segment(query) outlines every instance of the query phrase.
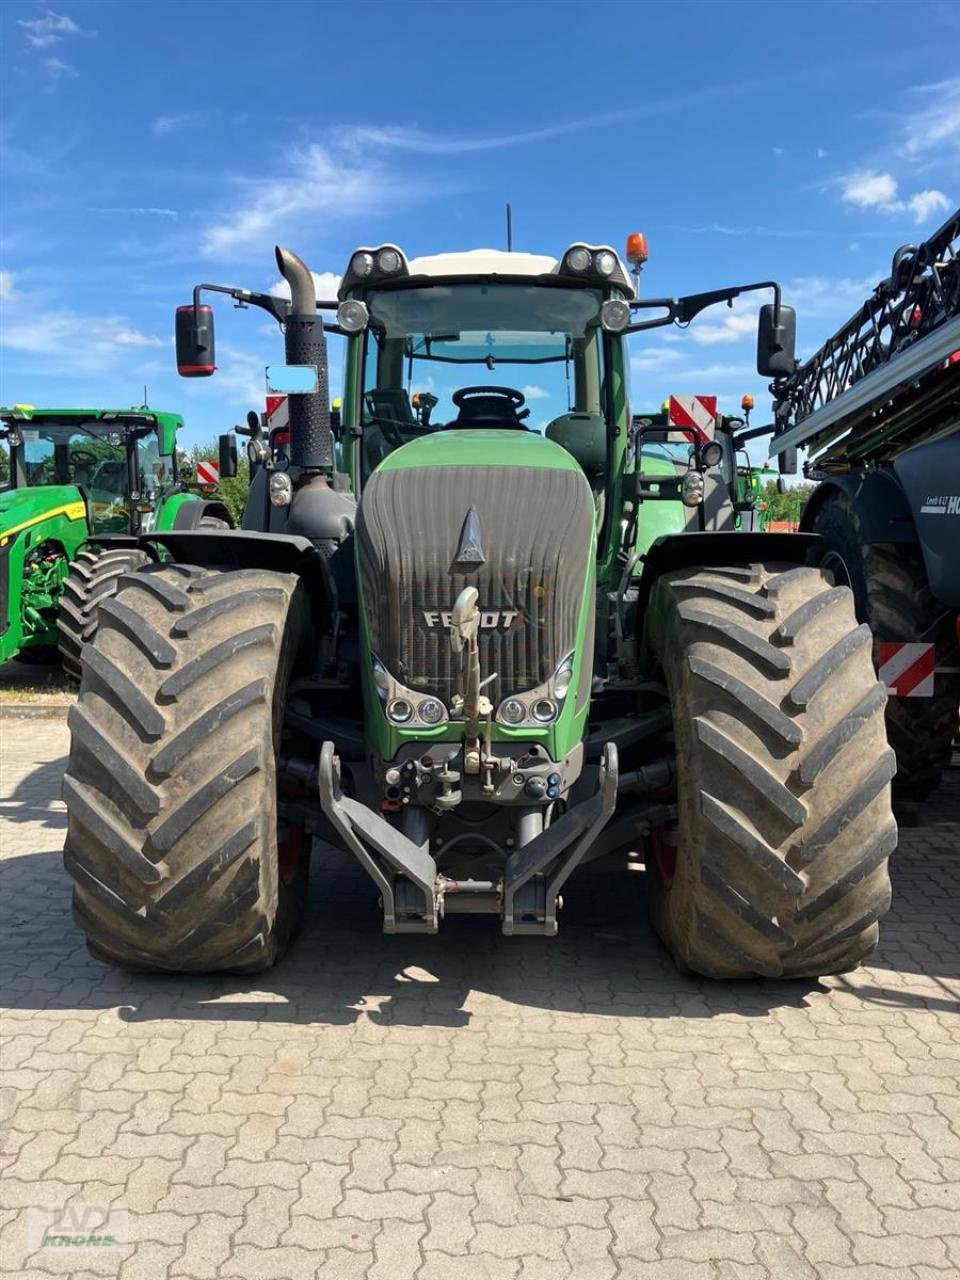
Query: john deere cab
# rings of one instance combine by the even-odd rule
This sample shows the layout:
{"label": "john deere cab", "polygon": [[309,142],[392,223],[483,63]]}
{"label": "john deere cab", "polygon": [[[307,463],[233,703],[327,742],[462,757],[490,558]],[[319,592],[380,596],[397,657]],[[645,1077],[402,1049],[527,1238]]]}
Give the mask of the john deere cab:
{"label": "john deere cab", "polygon": [[[867,629],[856,624],[851,594],[818,568],[818,537],[736,531],[736,476],[706,406],[694,407],[675,450],[668,425],[630,413],[628,336],[664,324],[688,325],[705,308],[757,289],[773,295],[759,313],[758,369],[775,380],[792,372],[794,317],[771,282],[643,301],[615,250],[576,242],[557,256],[484,250],[411,259],[395,244],[355,251],[336,299],[316,299],[313,275],[294,253],[276,250],[292,301],[227,286],[199,286],[177,314],[177,364],[190,377],[215,368],[213,312],[202,293],[221,292],[273,314],[284,330],[287,365],[267,371],[272,393],[288,395],[289,441],[283,452],[258,451],[242,530],[227,533],[149,532],[139,542],[153,561],[125,577],[85,655],[64,794],[70,819],[64,860],[75,882],[75,916],[97,956],[122,965],[173,970],[253,970],[275,962],[303,917],[312,836],[323,836],[364,867],[389,934],[456,930],[458,912],[489,914],[505,934],[555,935],[561,895],[576,892],[575,870],[588,859],[642,857],[654,925],[680,965],[713,977],[817,975],[851,969],[874,947],[889,898],[887,860],[897,838],[888,796],[892,767]],[[334,431],[327,380],[326,331],[345,341],[343,401]],[[632,237],[636,281],[646,248]]]}
{"label": "john deere cab", "polygon": [[99,603],[115,591],[120,576],[146,559],[135,536],[155,529],[229,527],[229,516],[221,502],[189,492],[177,473],[176,434],[182,424],[180,416],[148,410],[39,409],[22,405],[0,410],[0,442],[6,445],[9,478],[0,495],[0,661],[52,662],[60,655],[67,672],[79,679],[81,646],[93,636]]}

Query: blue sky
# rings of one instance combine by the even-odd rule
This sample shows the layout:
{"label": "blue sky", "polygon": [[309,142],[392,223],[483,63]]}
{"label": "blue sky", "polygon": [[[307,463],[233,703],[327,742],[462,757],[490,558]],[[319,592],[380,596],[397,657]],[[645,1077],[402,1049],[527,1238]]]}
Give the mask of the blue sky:
{"label": "blue sky", "polygon": [[[776,276],[798,312],[801,353],[811,351],[865,298],[899,244],[931,233],[960,200],[960,3],[621,3],[267,3],[93,2],[38,4],[6,1],[1,15],[3,208],[0,212],[0,404],[139,404],[145,382],[152,405],[184,413],[188,442],[210,439],[262,402],[262,367],[282,354],[277,332],[261,313],[218,308],[218,377],[181,381],[173,371],[172,315],[198,279],[265,289],[276,283],[271,246],[281,240],[332,281],[357,245],[393,241],[414,254],[503,244],[503,202],[513,201],[516,248],[558,254],[575,239],[621,247],[627,231],[644,230],[652,249],[643,291],[663,296]],[[765,421],[770,400],[753,371],[754,303],[705,313],[686,334],[662,330],[632,340],[633,404],[649,410],[671,392],[719,393],[730,410],[750,390]]]}

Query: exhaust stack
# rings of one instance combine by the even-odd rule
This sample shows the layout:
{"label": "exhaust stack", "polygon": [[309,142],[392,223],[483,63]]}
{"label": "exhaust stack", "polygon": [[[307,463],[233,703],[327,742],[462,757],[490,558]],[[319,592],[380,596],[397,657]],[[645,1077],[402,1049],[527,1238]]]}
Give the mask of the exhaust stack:
{"label": "exhaust stack", "polygon": [[311,365],[317,369],[317,391],[309,394],[289,394],[290,448],[290,464],[309,472],[334,472],[334,440],[331,426],[326,343],[322,321],[316,310],[316,292],[312,274],[302,260],[289,250],[276,246],[275,251],[278,268],[291,287],[291,310],[285,321],[285,354],[287,363]]}

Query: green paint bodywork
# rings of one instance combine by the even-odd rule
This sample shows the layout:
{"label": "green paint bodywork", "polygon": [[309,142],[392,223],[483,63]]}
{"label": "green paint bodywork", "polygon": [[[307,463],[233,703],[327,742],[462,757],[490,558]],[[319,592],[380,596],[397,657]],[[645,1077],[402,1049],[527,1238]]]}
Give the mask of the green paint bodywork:
{"label": "green paint bodywork", "polygon": [[[17,471],[16,448],[11,451],[11,486],[0,491],[0,597],[5,603],[0,613],[0,663],[25,651],[57,646],[56,617],[60,594],[72,560],[82,548],[98,535],[132,532],[135,513],[129,495],[109,502],[95,502],[75,484],[23,484],[24,474]],[[30,429],[46,421],[102,424],[104,437],[123,427],[111,420],[136,415],[151,419],[155,426],[159,454],[175,458],[177,433],[184,423],[180,415],[141,408],[128,409],[36,408],[18,405],[14,410],[0,409],[0,422],[9,430]],[[198,495],[185,491],[175,478],[173,484],[159,491],[153,512],[141,515],[140,524],[144,530],[171,530],[179,512],[186,504],[201,501]]]}

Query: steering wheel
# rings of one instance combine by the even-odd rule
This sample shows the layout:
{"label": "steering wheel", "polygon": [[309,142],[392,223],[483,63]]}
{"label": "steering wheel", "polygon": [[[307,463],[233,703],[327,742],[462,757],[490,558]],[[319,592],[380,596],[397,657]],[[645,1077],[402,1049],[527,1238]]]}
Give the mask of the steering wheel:
{"label": "steering wheel", "polygon": [[73,465],[78,463],[82,466],[94,466],[101,460],[96,454],[91,451],[82,449],[72,449],[70,455],[70,464]]}
{"label": "steering wheel", "polygon": [[451,400],[460,413],[456,425],[488,424],[504,427],[519,427],[530,411],[518,412],[525,402],[525,395],[516,389],[502,386],[475,385],[462,388],[453,393]]}
{"label": "steering wheel", "polygon": [[475,385],[462,388],[453,393],[451,398],[453,403],[458,409],[462,408],[465,400],[478,396],[487,396],[504,398],[508,400],[515,411],[524,405],[525,397],[519,390],[502,386]]}

